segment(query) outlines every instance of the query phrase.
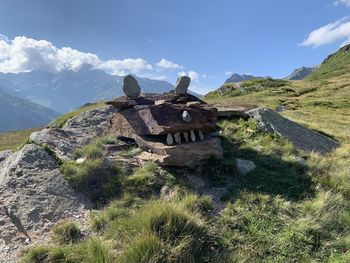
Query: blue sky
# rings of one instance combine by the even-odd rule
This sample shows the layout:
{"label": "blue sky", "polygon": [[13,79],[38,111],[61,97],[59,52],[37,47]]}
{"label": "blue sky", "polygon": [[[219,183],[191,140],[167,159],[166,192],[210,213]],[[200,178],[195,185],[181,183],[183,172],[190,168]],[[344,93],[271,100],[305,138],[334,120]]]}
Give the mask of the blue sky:
{"label": "blue sky", "polygon": [[230,72],[263,76],[284,77],[297,67],[318,65],[327,55],[335,51],[343,44],[350,42],[350,0],[224,0],[212,1],[194,0],[188,1],[150,0],[1,0],[0,5],[0,72],[20,72],[38,69],[42,70],[59,71],[65,68],[78,69],[82,63],[89,63],[110,73],[119,75],[133,73],[146,77],[161,79],[174,83],[178,75],[188,74],[193,78],[191,86],[193,90],[203,93],[220,86],[225,80]]}

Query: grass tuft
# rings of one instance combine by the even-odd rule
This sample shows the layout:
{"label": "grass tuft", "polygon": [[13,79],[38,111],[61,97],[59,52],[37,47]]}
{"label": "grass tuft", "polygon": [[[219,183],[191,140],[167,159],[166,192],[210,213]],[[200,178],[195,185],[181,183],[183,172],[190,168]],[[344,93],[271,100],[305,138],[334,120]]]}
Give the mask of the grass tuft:
{"label": "grass tuft", "polygon": [[53,231],[53,240],[57,242],[59,244],[67,244],[76,243],[81,237],[81,232],[77,224],[73,222],[69,221],[58,224],[54,227],[52,231]]}

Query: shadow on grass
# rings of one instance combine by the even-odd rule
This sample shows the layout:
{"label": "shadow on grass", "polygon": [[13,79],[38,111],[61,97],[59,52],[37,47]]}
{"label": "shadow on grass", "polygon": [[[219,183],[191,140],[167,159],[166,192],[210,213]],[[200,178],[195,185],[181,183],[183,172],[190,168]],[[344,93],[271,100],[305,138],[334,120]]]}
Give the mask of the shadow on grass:
{"label": "shadow on grass", "polygon": [[[238,144],[234,144],[222,137],[222,143],[224,150],[224,160],[217,160],[213,159],[208,161],[202,169],[204,175],[209,181],[212,186],[229,186],[229,190],[222,198],[222,200],[229,200],[233,198],[238,197],[241,191],[246,191],[272,195],[279,195],[291,201],[297,201],[314,195],[314,191],[311,179],[307,176],[307,167],[298,162],[282,160],[280,156],[276,154],[267,155],[251,149],[240,149]],[[239,158],[253,161],[257,168],[252,172],[246,175],[241,174],[238,170],[235,163],[235,158]]]}

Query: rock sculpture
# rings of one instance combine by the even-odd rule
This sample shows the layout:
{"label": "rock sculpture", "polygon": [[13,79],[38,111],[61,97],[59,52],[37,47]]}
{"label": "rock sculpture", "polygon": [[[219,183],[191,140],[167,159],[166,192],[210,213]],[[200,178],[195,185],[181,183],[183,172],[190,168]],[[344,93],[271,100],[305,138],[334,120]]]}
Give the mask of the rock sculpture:
{"label": "rock sculpture", "polygon": [[140,96],[141,90],[137,81],[132,75],[127,75],[124,79],[124,81],[123,90],[127,97],[132,98],[137,98]]}
{"label": "rock sculpture", "polygon": [[188,87],[189,87],[191,79],[189,77],[185,76],[182,76],[178,78],[176,83],[175,86],[175,90],[176,94],[182,95],[186,95],[188,91]]}
{"label": "rock sculpture", "polygon": [[222,158],[222,150],[220,140],[216,131],[217,109],[210,106],[196,97],[190,94],[184,94],[190,81],[185,78],[178,81],[177,86],[182,94],[173,91],[163,94],[145,94],[139,98],[121,97],[107,103],[114,106],[117,111],[109,120],[108,133],[121,137],[132,138],[144,152],[138,157],[144,160],[151,160],[155,161],[161,165],[176,166],[190,166],[197,162],[214,156],[218,158]]}

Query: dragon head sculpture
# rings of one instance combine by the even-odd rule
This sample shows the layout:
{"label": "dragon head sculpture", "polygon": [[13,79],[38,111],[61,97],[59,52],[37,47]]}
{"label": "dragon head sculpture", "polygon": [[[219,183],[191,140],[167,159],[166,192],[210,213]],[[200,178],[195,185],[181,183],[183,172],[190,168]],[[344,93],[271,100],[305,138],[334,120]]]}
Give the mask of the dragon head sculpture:
{"label": "dragon head sculpture", "polygon": [[119,110],[109,119],[109,133],[121,137],[133,139],[144,152],[138,157],[145,160],[152,160],[164,166],[190,166],[200,161],[211,157],[222,158],[222,151],[220,139],[216,130],[217,114],[217,109],[210,106],[208,104],[187,92],[190,81],[189,77],[180,77],[176,83],[175,90],[168,93],[160,94],[144,94],[140,95],[141,90],[135,78],[129,75],[125,77],[123,90],[126,95],[108,102]]}

